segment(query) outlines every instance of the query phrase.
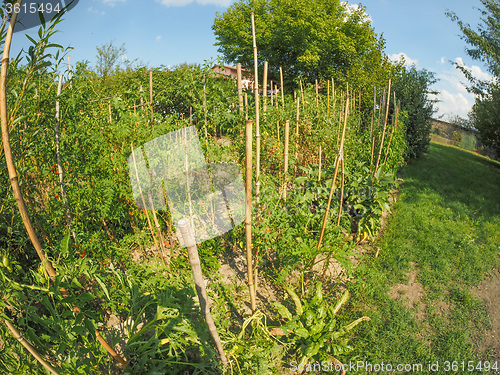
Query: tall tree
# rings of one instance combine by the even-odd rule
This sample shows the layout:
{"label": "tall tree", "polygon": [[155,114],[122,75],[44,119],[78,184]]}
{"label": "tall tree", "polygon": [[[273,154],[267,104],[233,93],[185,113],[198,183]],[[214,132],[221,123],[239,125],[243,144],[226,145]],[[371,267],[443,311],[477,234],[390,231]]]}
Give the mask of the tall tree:
{"label": "tall tree", "polygon": [[125,44],[119,47],[114,46],[112,40],[108,43],[101,46],[96,47],[97,51],[96,60],[97,58],[96,71],[99,77],[107,77],[114,69],[119,61],[119,58],[125,55],[126,51]]}
{"label": "tall tree", "polygon": [[256,34],[260,65],[267,59],[270,69],[270,78],[275,79],[279,78],[278,69],[282,65],[286,82],[300,76],[313,83],[315,79],[327,79],[334,77],[341,82],[348,81],[358,87],[362,85],[370,89],[372,84],[385,84],[390,72],[391,63],[383,52],[385,41],[375,34],[371,26],[370,19],[362,6],[351,6],[346,1],[336,0],[239,0],[231,5],[224,14],[217,14],[212,27],[217,39],[216,44],[228,63],[240,62],[244,65],[252,66],[252,38],[250,24],[250,14],[254,11],[256,23]]}
{"label": "tall tree", "polygon": [[494,148],[500,156],[500,113],[498,109],[500,104],[500,86],[499,82],[500,72],[500,0],[481,0],[483,7],[480,11],[482,16],[480,23],[475,31],[469,24],[465,24],[452,10],[445,14],[457,23],[463,35],[461,37],[468,46],[465,50],[469,56],[484,63],[494,78],[490,81],[480,80],[473,76],[470,70],[463,66],[455,64],[466,76],[471,85],[468,89],[477,95],[476,102],[472,110],[472,117],[479,132],[480,141],[487,146]]}
{"label": "tall tree", "polygon": [[437,81],[433,73],[424,69],[418,71],[414,65],[412,67],[401,69],[394,82],[394,88],[397,97],[401,104],[401,110],[407,112],[404,121],[406,128],[405,138],[407,146],[405,153],[405,160],[413,158],[420,157],[427,149],[430,142],[430,138],[431,126],[429,120],[435,111],[434,108],[434,101],[430,98],[429,94],[435,94],[429,87]]}

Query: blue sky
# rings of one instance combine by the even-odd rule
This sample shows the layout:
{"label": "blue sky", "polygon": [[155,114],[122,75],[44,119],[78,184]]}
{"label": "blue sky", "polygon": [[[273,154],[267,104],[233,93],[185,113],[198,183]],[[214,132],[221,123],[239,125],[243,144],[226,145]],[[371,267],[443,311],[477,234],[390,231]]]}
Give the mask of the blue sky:
{"label": "blue sky", "polygon": [[[91,64],[95,63],[96,47],[114,40],[115,47],[125,44],[128,60],[139,59],[151,67],[160,65],[173,66],[183,63],[202,63],[217,57],[216,39],[211,28],[216,12],[223,13],[233,1],[227,0],[81,0],[60,25],[60,31],[52,41],[75,49],[70,52],[72,64],[76,61],[89,60]],[[464,50],[465,44],[459,37],[459,27],[444,15],[447,9],[454,10],[462,20],[475,26],[479,23],[480,14],[476,8],[481,7],[480,0],[367,0],[360,2],[365,6],[376,33],[383,34],[386,41],[386,54],[396,59],[403,53],[408,63],[415,63],[417,68],[432,71],[440,81],[432,87],[440,92],[438,97],[442,102],[437,104],[438,112],[435,116],[440,116],[445,120],[452,114],[465,117],[474,102],[473,96],[467,93],[463,84],[466,80],[453,66],[451,62],[459,61],[471,68],[478,77],[487,77],[486,69],[482,64],[467,57]],[[16,56],[22,47],[26,50],[29,43],[23,33],[16,33],[13,42],[11,55]],[[29,34],[34,36],[37,29],[32,29]]]}

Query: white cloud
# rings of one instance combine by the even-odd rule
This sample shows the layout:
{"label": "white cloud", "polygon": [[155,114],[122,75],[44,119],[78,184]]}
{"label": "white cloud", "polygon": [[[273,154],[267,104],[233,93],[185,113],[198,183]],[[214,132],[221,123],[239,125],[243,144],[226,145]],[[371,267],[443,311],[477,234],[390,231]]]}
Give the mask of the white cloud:
{"label": "white cloud", "polygon": [[[437,74],[436,77],[439,81],[435,84],[434,88],[441,93],[431,97],[441,101],[434,106],[438,109],[436,116],[449,116],[458,115],[462,117],[467,117],[475,101],[475,95],[468,92],[466,86],[468,82],[466,78],[454,65],[450,65],[447,69]],[[470,71],[472,75],[476,78],[484,80],[491,80],[492,78],[490,74],[482,70],[481,67],[475,65],[467,66],[461,57],[457,57],[454,61],[458,65],[462,66]]]}
{"label": "white cloud", "polygon": [[492,79],[492,77],[489,73],[485,72],[483,72],[481,68],[477,65],[473,65],[470,67],[466,65],[461,57],[457,57],[455,60],[455,63],[460,66],[464,67],[471,72],[472,76],[480,80],[484,80],[488,81]]}
{"label": "white cloud", "polygon": [[441,65],[444,65],[445,63],[445,58],[443,57],[441,57],[440,62]]}
{"label": "white cloud", "polygon": [[114,7],[117,3],[126,2],[126,0],[101,0],[99,1],[111,7]]}
{"label": "white cloud", "polygon": [[89,7],[87,10],[90,12],[98,15],[101,16],[105,14],[107,13],[104,11],[99,11],[93,8],[94,7]]}
{"label": "white cloud", "polygon": [[158,35],[155,37],[155,41],[158,42],[162,39],[162,35]]}
{"label": "white cloud", "polygon": [[417,65],[419,60],[410,58],[407,54],[403,52],[398,52],[400,53],[390,55],[388,56],[391,60],[396,62],[399,61],[404,60],[404,65],[408,67],[412,66],[413,65]]}
{"label": "white cloud", "polygon": [[[346,6],[347,13],[350,15],[354,13],[359,10],[359,5],[355,4],[350,4],[346,1],[342,1],[341,3]],[[370,15],[368,15],[365,11],[364,16],[362,19],[363,22],[369,22],[371,23],[373,21]]]}
{"label": "white cloud", "polygon": [[157,2],[168,7],[173,6],[183,6],[187,5],[191,3],[196,3],[202,5],[214,5],[222,7],[227,7],[231,4],[232,0],[156,0],[156,3]]}

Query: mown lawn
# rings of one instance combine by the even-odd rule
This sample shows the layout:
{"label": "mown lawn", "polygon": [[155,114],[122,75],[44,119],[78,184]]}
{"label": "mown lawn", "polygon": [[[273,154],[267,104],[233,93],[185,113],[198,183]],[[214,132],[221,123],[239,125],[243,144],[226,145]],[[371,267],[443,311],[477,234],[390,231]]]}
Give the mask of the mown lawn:
{"label": "mown lawn", "polygon": [[[492,349],[478,350],[485,334],[491,329],[491,321],[483,302],[471,291],[479,282],[490,277],[499,277],[500,255],[500,164],[468,152],[433,143],[424,157],[407,165],[401,172],[403,181],[393,212],[380,238],[374,245],[380,247],[380,256],[367,258],[357,269],[355,277],[350,286],[352,292],[351,311],[355,315],[361,311],[372,320],[358,330],[352,343],[356,348],[350,359],[375,364],[422,364],[424,373],[493,373],[485,370],[485,365],[477,366],[478,361],[495,361],[500,369],[500,356]],[[439,361],[438,371],[429,371],[429,365]],[[475,371],[467,371],[468,361],[475,361]],[[357,373],[370,373],[362,369]],[[454,360],[458,367],[452,368]],[[464,360],[465,371],[461,368]]]}

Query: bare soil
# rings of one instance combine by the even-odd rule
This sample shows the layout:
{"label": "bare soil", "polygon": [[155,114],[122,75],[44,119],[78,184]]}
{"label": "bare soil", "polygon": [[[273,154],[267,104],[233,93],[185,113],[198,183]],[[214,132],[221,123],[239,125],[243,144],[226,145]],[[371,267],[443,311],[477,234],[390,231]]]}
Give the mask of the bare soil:
{"label": "bare soil", "polygon": [[482,341],[478,343],[478,349],[482,352],[493,350],[493,358],[490,360],[498,360],[500,364],[500,270],[496,270],[496,272],[490,277],[482,282],[476,287],[471,290],[472,294],[478,297],[484,304],[490,320],[491,325],[491,329],[485,333]]}

